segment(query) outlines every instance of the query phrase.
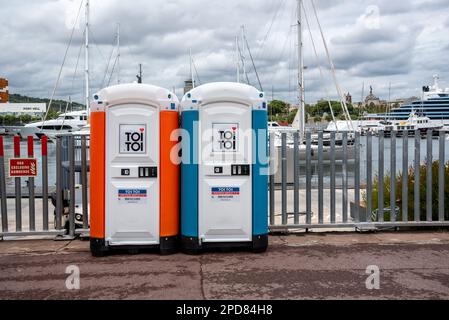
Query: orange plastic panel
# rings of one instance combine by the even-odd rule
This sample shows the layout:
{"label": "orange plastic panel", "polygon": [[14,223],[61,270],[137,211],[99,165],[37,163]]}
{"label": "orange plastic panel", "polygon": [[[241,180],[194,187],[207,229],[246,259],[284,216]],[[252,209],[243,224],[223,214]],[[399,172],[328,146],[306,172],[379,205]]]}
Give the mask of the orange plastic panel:
{"label": "orange plastic panel", "polygon": [[180,167],[171,160],[171,153],[173,149],[179,143],[176,141],[171,141],[171,136],[173,132],[179,128],[179,116],[177,112],[165,111],[160,112],[160,120],[161,124],[160,129],[160,135],[161,171],[160,175],[161,185],[161,212],[160,219],[161,223],[160,227],[161,237],[171,237],[179,235],[179,213],[180,207],[179,203],[180,173]]}
{"label": "orange plastic panel", "polygon": [[105,159],[106,161],[105,152],[106,114],[103,112],[94,112],[91,116],[91,130],[90,153],[90,167],[91,165],[90,191],[91,238],[98,239],[105,239]]}

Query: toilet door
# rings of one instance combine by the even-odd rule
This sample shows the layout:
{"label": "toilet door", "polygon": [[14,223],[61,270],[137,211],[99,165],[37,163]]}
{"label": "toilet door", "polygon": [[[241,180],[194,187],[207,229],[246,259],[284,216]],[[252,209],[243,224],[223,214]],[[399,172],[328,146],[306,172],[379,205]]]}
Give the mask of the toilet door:
{"label": "toilet door", "polygon": [[132,104],[112,106],[107,112],[106,124],[106,240],[110,246],[137,245],[158,245],[160,241],[160,184],[159,173],[160,145],[159,133],[160,121],[158,108],[146,105]]}
{"label": "toilet door", "polygon": [[199,167],[199,235],[202,242],[247,242],[252,241],[252,132],[252,108],[246,105],[234,103],[218,103],[202,106],[200,110],[200,148],[199,148],[201,163]]}

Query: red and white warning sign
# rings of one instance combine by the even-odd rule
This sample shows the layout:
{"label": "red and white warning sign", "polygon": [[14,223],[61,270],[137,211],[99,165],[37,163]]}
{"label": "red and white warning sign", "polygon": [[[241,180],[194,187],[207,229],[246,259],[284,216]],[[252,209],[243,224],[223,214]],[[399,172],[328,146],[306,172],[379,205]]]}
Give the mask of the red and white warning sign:
{"label": "red and white warning sign", "polygon": [[36,177],[37,175],[37,159],[10,159],[10,177]]}

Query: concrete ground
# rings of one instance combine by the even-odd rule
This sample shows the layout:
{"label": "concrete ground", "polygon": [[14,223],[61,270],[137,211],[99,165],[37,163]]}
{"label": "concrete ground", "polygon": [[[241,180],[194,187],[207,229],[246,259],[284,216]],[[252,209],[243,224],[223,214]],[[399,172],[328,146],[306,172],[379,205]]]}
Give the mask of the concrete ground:
{"label": "concrete ground", "polygon": [[[220,299],[395,299],[449,299],[449,233],[440,233],[316,234],[270,237],[270,248],[267,253],[259,255],[243,252],[212,252],[197,256],[176,255],[163,257],[153,253],[145,253],[138,255],[121,254],[100,259],[91,257],[88,242],[75,241],[71,242],[29,241],[0,242],[0,299],[164,299],[187,300]],[[80,271],[80,290],[67,290],[66,281],[69,276],[66,272],[67,266],[77,266]],[[366,284],[369,275],[365,272],[369,266],[376,266],[380,269],[379,290],[368,290]]]}

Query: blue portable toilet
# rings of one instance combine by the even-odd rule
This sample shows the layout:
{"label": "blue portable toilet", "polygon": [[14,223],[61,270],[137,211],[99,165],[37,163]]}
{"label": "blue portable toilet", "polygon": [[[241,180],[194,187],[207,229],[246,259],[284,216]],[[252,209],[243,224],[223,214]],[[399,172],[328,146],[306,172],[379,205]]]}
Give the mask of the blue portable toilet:
{"label": "blue portable toilet", "polygon": [[185,253],[196,253],[205,248],[223,248],[246,247],[257,253],[266,251],[268,246],[268,121],[267,104],[264,94],[255,88],[244,84],[223,82],[203,85],[192,90],[185,95],[181,104],[181,114],[183,134],[182,145],[181,188],[181,223],[182,245]]}

